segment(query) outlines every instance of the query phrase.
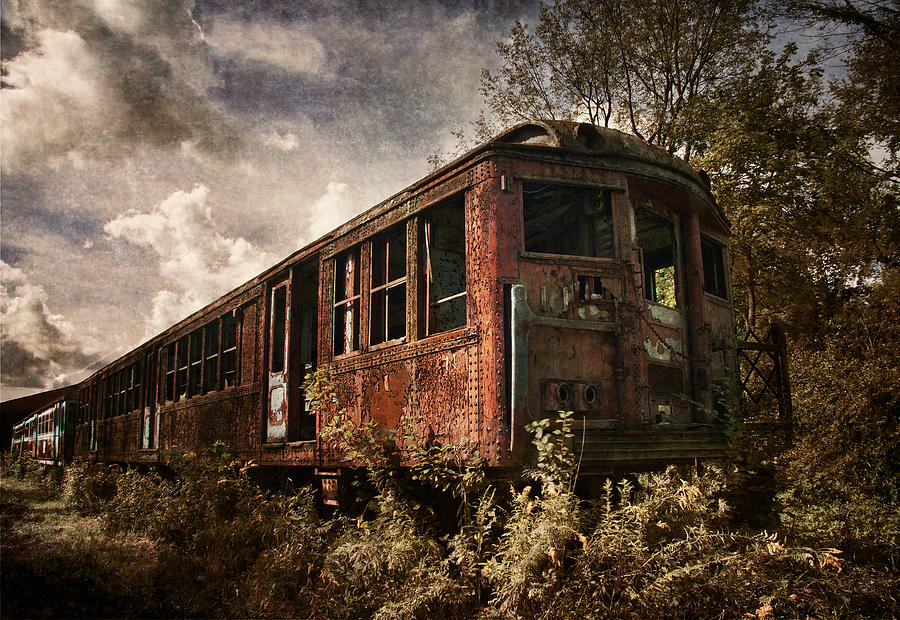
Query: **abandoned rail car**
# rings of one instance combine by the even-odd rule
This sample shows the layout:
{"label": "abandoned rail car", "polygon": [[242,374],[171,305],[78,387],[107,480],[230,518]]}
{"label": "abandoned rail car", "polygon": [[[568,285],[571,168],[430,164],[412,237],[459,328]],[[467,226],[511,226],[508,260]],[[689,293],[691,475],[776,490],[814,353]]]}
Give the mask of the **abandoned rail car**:
{"label": "abandoned rail car", "polygon": [[74,448],[74,423],[77,403],[62,397],[57,401],[14,425],[10,449],[17,454],[26,454],[34,457],[37,462],[47,465],[59,465],[72,459]]}
{"label": "abandoned rail car", "polygon": [[357,423],[369,419],[388,430],[409,419],[423,441],[466,444],[495,468],[519,468],[528,457],[527,423],[566,409],[576,413],[582,474],[640,469],[724,455],[728,445],[725,418],[733,397],[734,332],[728,275],[729,223],[717,207],[706,182],[684,162],[630,135],[586,124],[536,121],[517,125],[328,234],[98,372],[79,385],[73,451],[79,458],[109,461],[154,462],[168,449],[196,450],[222,440],[237,454],[266,466],[314,468],[331,500],[345,463],[318,434],[330,411],[312,412],[301,387],[305,373],[327,368],[336,384],[337,407]]}

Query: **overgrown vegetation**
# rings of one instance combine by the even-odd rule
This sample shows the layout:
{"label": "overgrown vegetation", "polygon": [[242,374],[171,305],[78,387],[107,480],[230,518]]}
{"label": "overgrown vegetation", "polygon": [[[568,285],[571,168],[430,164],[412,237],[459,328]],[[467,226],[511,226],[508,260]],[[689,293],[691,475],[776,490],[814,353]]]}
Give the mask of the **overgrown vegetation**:
{"label": "overgrown vegetation", "polygon": [[[490,482],[476,460],[463,464],[453,447],[420,448],[418,465],[403,472],[390,464],[391,441],[375,426],[356,427],[340,421],[333,438],[370,465],[360,472],[371,498],[354,511],[323,518],[315,512],[313,492],[307,488],[265,491],[251,481],[252,464],[235,461],[221,444],[204,454],[171,455],[164,470],[138,470],[74,462],[56,477],[26,458],[5,457],[3,464],[3,617],[326,617],[330,618],[589,617],[890,617],[899,614],[896,538],[882,521],[854,521],[852,540],[853,548],[815,544],[815,533],[799,526],[795,506],[784,511],[785,529],[768,532],[735,527],[724,499],[725,474],[715,467],[702,475],[677,469],[618,482],[607,480],[597,499],[575,496],[575,459],[570,449],[570,415],[556,419],[531,424],[537,462],[517,484]],[[457,506],[455,519],[442,518],[440,507]]]}

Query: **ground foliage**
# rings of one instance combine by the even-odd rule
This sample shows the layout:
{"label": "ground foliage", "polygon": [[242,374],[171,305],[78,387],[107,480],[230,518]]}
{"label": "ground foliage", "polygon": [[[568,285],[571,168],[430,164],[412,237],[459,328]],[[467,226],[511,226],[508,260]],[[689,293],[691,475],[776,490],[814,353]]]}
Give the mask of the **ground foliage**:
{"label": "ground foliage", "polygon": [[[724,498],[726,476],[716,467],[703,474],[677,469],[606,484],[593,500],[576,495],[569,414],[530,425],[538,460],[514,484],[489,481],[479,467],[458,467],[451,447],[422,449],[418,466],[402,471],[387,463],[386,433],[370,426],[354,430],[342,423],[341,443],[369,461],[359,475],[371,491],[367,502],[343,513],[317,515],[310,488],[263,490],[251,480],[252,464],[235,461],[220,444],[206,454],[172,454],[166,469],[145,471],[82,463],[69,465],[62,476],[50,474],[25,457],[3,459],[3,555],[2,612],[4,617],[310,617],[334,618],[587,617],[637,618],[656,617],[890,617],[900,614],[897,545],[879,522],[855,522],[852,549],[822,545],[793,522],[781,531],[760,531],[735,526]],[[449,525],[436,507],[458,506]]]}

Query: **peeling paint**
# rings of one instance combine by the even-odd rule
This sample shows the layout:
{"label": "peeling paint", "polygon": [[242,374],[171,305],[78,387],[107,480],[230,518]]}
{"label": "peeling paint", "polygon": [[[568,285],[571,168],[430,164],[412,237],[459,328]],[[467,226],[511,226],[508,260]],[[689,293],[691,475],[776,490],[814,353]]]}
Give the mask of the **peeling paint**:
{"label": "peeling paint", "polygon": [[676,361],[680,360],[683,353],[681,341],[673,338],[666,338],[662,341],[658,341],[654,342],[649,338],[644,341],[644,348],[651,359],[659,361],[671,361],[673,356],[673,352],[677,354]]}
{"label": "peeling paint", "polygon": [[660,322],[671,326],[680,328],[683,327],[683,315],[679,310],[662,305],[656,304],[648,304],[652,318]]}

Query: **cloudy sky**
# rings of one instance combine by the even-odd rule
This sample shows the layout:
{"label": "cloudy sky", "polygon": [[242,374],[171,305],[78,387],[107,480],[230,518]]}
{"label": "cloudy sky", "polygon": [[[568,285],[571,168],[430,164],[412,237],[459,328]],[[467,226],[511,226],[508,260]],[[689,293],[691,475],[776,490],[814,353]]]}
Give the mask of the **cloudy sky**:
{"label": "cloudy sky", "polygon": [[481,68],[497,66],[494,43],[506,35],[514,19],[532,19],[536,3],[530,0],[448,2],[200,0],[2,0],[2,37],[0,257],[1,398],[5,400],[77,380],[341,223],[428,173],[427,157],[438,150],[453,151],[456,141],[450,132],[468,126],[483,107],[478,91]]}

